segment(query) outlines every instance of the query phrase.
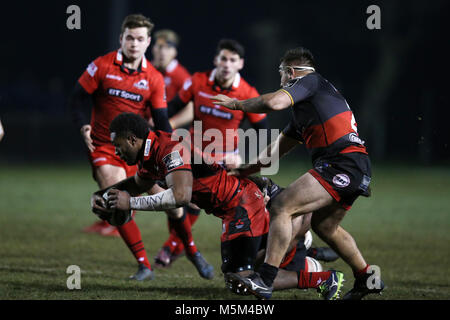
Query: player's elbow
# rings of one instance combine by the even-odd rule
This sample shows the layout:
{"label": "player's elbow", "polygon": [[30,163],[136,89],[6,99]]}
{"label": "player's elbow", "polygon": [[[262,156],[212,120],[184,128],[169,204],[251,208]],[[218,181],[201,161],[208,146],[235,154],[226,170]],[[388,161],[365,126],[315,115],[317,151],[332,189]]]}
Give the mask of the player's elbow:
{"label": "player's elbow", "polygon": [[173,192],[175,200],[177,207],[184,206],[188,205],[190,203],[192,195],[192,187],[189,186],[185,186],[185,187],[174,189]]}

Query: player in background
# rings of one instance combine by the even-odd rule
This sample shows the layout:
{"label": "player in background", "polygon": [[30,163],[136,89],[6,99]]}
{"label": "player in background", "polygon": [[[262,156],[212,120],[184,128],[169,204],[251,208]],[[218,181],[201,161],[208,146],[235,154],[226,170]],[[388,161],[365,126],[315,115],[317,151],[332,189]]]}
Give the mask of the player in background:
{"label": "player in background", "polygon": [[152,48],[152,53],[153,57],[152,62],[156,69],[161,72],[164,77],[164,80],[166,88],[166,93],[167,101],[170,102],[182,87],[183,83],[191,76],[184,66],[176,59],[178,54],[177,48],[179,44],[179,37],[173,30],[163,29],[155,32],[153,36],[155,43]]}
{"label": "player in background", "polygon": [[[170,134],[160,131],[152,131],[144,119],[132,113],[125,113],[115,117],[110,126],[112,142],[121,158],[130,165],[138,163],[139,169],[137,174],[120,182],[108,189],[99,190],[92,195],[91,204],[94,212],[101,217],[108,219],[108,215],[118,214],[115,209],[123,210],[129,217],[131,209],[150,211],[157,211],[184,206],[191,201],[206,211],[222,219],[223,231],[221,236],[222,268],[224,272],[232,272],[247,273],[253,270],[258,250],[269,229],[269,216],[265,206],[265,197],[256,184],[249,179],[228,175],[226,170],[216,163],[193,163],[195,148],[191,151],[191,146],[172,140]],[[343,279],[341,273],[333,270],[319,273],[315,278],[310,271],[306,276],[317,281],[301,282],[304,287],[318,287],[320,294],[326,299],[334,299],[339,292]],[[167,186],[166,190],[150,196],[137,196],[155,185],[157,180],[164,180]],[[303,215],[295,219],[303,230],[302,236],[306,233]],[[293,286],[286,277],[280,287]],[[296,271],[288,275],[296,277]],[[294,261],[293,257],[288,257],[289,262]],[[274,191],[268,195],[274,197]],[[296,281],[294,287],[301,283]],[[102,195],[107,194],[106,198]]]}
{"label": "player in background", "polygon": [[[151,41],[151,32],[154,24],[147,18],[141,15],[128,15],[123,22],[120,37],[120,48],[96,59],[91,63],[79,79],[75,87],[69,103],[73,113],[74,119],[80,128],[81,134],[89,151],[89,158],[93,171],[93,175],[100,188],[105,188],[133,175],[137,170],[136,166],[129,166],[116,155],[114,147],[111,143],[109,133],[109,124],[114,117],[123,112],[127,111],[142,115],[147,112],[151,117],[156,128],[168,132],[172,132],[168,120],[163,77],[150,63],[145,57],[145,53]],[[153,273],[142,240],[140,230],[133,219],[126,224],[117,228],[120,235],[133,254],[139,264],[138,271],[132,278],[137,280],[152,279]],[[183,236],[183,241],[187,243],[189,254],[194,255],[198,251],[193,241],[187,241],[190,234],[190,227],[189,220],[184,218],[182,210],[176,210],[170,214],[170,222],[176,230],[183,226],[188,236]],[[96,231],[102,234],[113,232],[117,229],[102,221],[90,227],[85,231]],[[83,112],[93,99],[93,106],[90,120]]]}
{"label": "player in background", "polygon": [[[308,49],[296,48],[286,52],[279,67],[282,89],[272,93],[265,94],[257,98],[241,101],[222,95],[213,98],[216,103],[234,110],[266,113],[292,107],[292,120],[278,138],[269,148],[273,151],[277,148],[281,157],[300,143],[304,143],[312,156],[313,168],[296,180],[278,195],[271,207],[271,221],[267,249],[264,264],[254,273],[246,277],[240,277],[241,284],[249,288],[258,286],[258,290],[253,290],[254,294],[265,299],[270,298],[274,280],[281,262],[288,248],[293,231],[291,221],[295,216],[312,212],[311,225],[316,234],[323,240],[352,268],[355,278],[354,288],[345,295],[343,299],[360,299],[368,294],[381,292],[385,286],[379,277],[374,287],[368,285],[370,270],[352,236],[339,225],[359,195],[368,196],[371,177],[370,161],[364,143],[358,135],[354,116],[345,99],[329,82],[316,72],[314,58]],[[241,174],[248,174],[261,170],[262,162],[243,168]]]}
{"label": "player in background", "polygon": [[[237,131],[246,117],[254,129],[269,129],[266,115],[230,110],[221,106],[215,105],[209,98],[220,93],[232,98],[245,99],[259,96],[256,89],[245,81],[239,72],[244,66],[245,48],[238,42],[231,39],[221,39],[218,44],[213,62],[215,69],[204,72],[197,72],[185,82],[182,88],[169,104],[169,114],[174,114],[169,120],[174,129],[191,124],[190,136],[201,135],[203,145],[197,147],[212,156],[216,161],[221,162],[228,168],[237,168],[242,162],[238,148],[239,138]],[[164,243],[155,260],[158,265],[168,266],[182,253],[183,247],[172,230],[169,239]],[[200,210],[187,206],[186,210],[191,220],[191,226],[197,220]],[[194,120],[201,126],[192,125]],[[215,136],[218,131],[219,135]]]}
{"label": "player in background", "polygon": [[1,122],[1,119],[0,121],[0,141],[2,140],[5,134],[5,132],[3,126]]}

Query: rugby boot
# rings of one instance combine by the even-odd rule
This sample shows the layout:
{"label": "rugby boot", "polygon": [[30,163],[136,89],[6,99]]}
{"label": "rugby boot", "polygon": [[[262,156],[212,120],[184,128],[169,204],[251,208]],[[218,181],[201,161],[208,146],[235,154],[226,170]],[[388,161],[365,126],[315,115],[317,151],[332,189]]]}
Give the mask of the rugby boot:
{"label": "rugby boot", "polygon": [[190,256],[191,255],[187,255],[187,258],[193,263],[201,277],[207,279],[212,279],[214,276],[214,269],[212,265],[208,264],[199,251],[197,251],[194,255]]}
{"label": "rugby boot", "polygon": [[341,272],[333,270],[330,270],[331,274],[329,278],[321,283],[317,289],[318,293],[319,291],[319,296],[326,300],[336,300],[339,298],[339,294],[341,291],[343,285],[344,279],[344,274]]}
{"label": "rugby boot", "polygon": [[235,274],[231,273],[227,273],[224,275],[225,285],[227,289],[228,289],[235,294],[240,295],[251,295],[250,291],[239,281],[239,279],[233,276]]}
{"label": "rugby boot", "polygon": [[233,284],[235,288],[239,288],[239,290],[242,294],[246,294],[247,291],[252,294],[261,300],[266,300],[271,298],[273,290],[273,286],[267,286],[264,282],[260,276],[259,272],[255,272],[246,277],[243,277],[238,274],[234,273],[228,274],[228,281]]}
{"label": "rugby boot", "polygon": [[[372,275],[368,274],[363,276],[362,276],[355,279],[354,285],[352,289],[344,295],[343,300],[362,300],[362,298],[369,294],[381,294],[385,286],[384,282],[380,279],[376,279],[378,283],[373,284],[373,283],[368,284],[369,277]],[[368,288],[370,284],[373,288]]]}
{"label": "rugby boot", "polygon": [[143,281],[146,280],[151,280],[154,278],[154,274],[152,270],[143,264],[139,264],[138,271],[133,275],[128,278],[131,280]]}
{"label": "rugby boot", "polygon": [[315,248],[311,247],[311,248],[307,250],[307,256],[326,262],[331,262],[337,260],[339,257],[337,253],[332,249],[328,247],[323,247]]}
{"label": "rugby boot", "polygon": [[170,251],[169,247],[162,247],[154,259],[154,263],[155,267],[160,268],[164,268],[169,267],[169,266],[171,262],[171,257],[172,253]]}

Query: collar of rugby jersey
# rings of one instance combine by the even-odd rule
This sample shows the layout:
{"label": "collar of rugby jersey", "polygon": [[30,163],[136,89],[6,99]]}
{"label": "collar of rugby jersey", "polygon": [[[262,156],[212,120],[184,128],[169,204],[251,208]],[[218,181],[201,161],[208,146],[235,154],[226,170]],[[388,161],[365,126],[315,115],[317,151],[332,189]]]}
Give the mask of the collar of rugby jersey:
{"label": "collar of rugby jersey", "polygon": [[[131,74],[135,72],[129,72],[129,69],[123,66],[123,54],[121,49],[118,49],[116,55],[114,63],[120,66],[121,71],[126,73]],[[133,70],[136,71],[138,72],[136,73],[145,72],[147,71],[147,68],[148,62],[144,54],[144,57],[143,55],[141,63],[139,66],[137,70]]]}
{"label": "collar of rugby jersey", "polygon": [[216,68],[212,70],[208,79],[208,84],[212,86],[215,84],[221,88],[221,90],[231,90],[229,91],[237,90],[239,87],[241,78],[240,73],[236,73],[235,78],[231,87],[229,88],[223,88],[218,85],[215,80],[215,76],[217,72],[217,68]]}

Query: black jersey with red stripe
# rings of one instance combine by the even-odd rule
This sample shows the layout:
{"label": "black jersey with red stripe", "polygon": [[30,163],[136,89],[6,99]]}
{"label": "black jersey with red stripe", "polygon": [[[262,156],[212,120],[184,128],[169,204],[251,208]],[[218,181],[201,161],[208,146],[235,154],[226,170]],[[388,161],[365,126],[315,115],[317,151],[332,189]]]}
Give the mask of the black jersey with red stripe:
{"label": "black jersey with red stripe", "polygon": [[344,98],[329,81],[316,72],[312,72],[304,77],[293,79],[280,90],[289,95],[292,105],[292,118],[290,122],[283,131],[285,135],[300,141],[305,144],[306,148],[310,151],[313,162],[319,157],[343,153],[358,152],[367,154],[364,142],[358,137],[356,122],[352,111]]}
{"label": "black jersey with red stripe", "polygon": [[193,181],[192,197],[191,201],[207,212],[220,216],[222,212],[222,208],[236,196],[240,183],[237,177],[228,175],[225,169],[220,165],[207,159],[195,150],[190,150],[190,145],[178,141],[172,134],[157,130],[158,131],[150,131],[148,136],[144,143],[142,155],[138,163],[138,176],[143,179],[160,180],[164,181],[167,174],[177,170],[187,170],[192,171]]}

